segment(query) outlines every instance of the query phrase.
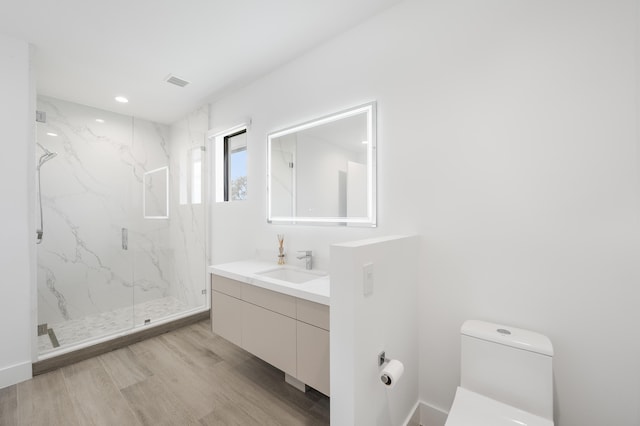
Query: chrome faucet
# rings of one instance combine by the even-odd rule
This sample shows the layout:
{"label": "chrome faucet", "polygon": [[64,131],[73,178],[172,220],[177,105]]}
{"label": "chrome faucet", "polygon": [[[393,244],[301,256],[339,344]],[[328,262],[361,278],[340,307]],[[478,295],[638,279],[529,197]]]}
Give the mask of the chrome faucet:
{"label": "chrome faucet", "polygon": [[312,269],[312,251],[310,250],[307,250],[303,251],[298,251],[298,253],[304,253],[304,255],[302,256],[297,256],[297,259],[305,259],[306,263],[305,264],[305,269],[310,270]]}

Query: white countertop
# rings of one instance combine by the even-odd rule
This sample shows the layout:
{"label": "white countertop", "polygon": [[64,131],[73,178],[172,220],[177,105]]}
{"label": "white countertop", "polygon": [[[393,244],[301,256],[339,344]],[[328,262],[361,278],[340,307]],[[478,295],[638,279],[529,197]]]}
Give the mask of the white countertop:
{"label": "white countertop", "polygon": [[243,282],[252,285],[274,291],[325,305],[330,305],[330,279],[328,275],[320,276],[319,278],[299,284],[297,284],[256,274],[263,271],[275,269],[279,267],[284,268],[300,269],[286,265],[282,266],[262,260],[245,260],[240,261],[209,266],[207,271],[210,273]]}

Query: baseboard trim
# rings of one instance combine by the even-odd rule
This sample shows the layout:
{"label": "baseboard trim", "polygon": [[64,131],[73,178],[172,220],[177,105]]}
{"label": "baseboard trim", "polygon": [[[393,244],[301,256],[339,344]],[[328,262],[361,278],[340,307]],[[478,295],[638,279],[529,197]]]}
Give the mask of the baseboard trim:
{"label": "baseboard trim", "polygon": [[20,363],[0,369],[0,389],[16,384],[29,379],[32,377],[31,366],[31,360]]}
{"label": "baseboard trim", "polygon": [[421,425],[420,418],[420,404],[422,403],[418,400],[413,407],[408,416],[405,420],[403,424],[405,426],[419,426]]}
{"label": "baseboard trim", "polygon": [[148,328],[144,328],[138,331],[90,346],[49,358],[35,362],[32,366],[32,372],[33,376],[41,374],[81,361],[148,339],[201,321],[210,318],[210,310],[198,313],[169,322]]}
{"label": "baseboard trim", "polygon": [[423,401],[420,401],[419,410],[420,426],[444,426],[447,420],[448,412]]}

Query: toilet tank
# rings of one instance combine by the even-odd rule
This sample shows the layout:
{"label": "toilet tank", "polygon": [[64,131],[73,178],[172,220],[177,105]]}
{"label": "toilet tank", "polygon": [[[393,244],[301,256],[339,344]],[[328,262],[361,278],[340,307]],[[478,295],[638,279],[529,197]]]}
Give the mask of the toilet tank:
{"label": "toilet tank", "polygon": [[464,323],[461,329],[461,387],[548,419],[553,419],[553,387],[552,368],[553,348],[549,339],[544,335],[530,331],[507,326],[474,320],[469,320]]}

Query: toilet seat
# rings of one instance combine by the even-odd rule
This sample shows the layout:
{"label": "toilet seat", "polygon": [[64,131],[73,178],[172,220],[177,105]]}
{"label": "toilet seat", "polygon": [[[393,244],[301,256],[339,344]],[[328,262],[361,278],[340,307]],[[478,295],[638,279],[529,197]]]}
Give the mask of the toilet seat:
{"label": "toilet seat", "polygon": [[553,421],[516,408],[463,388],[458,386],[450,413],[444,426],[553,426]]}

